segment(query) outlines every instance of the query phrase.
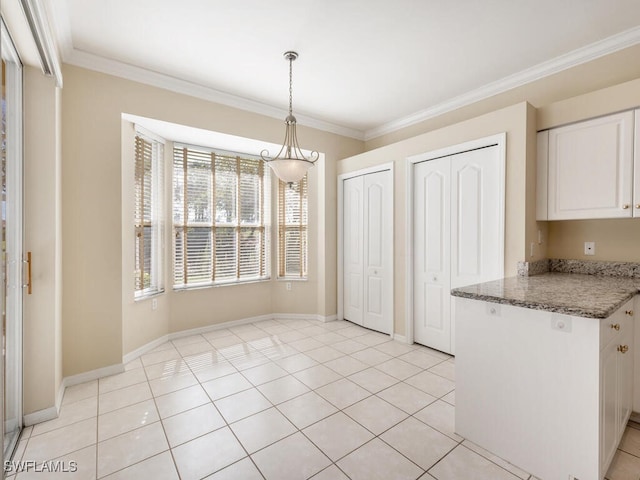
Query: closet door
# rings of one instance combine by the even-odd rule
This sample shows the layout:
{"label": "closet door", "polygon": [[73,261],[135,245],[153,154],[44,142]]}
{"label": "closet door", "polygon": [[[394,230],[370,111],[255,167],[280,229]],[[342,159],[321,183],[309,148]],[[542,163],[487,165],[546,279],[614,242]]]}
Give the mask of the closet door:
{"label": "closet door", "polygon": [[414,287],[414,341],[448,353],[455,353],[455,326],[452,320],[455,316],[450,291],[454,288],[501,278],[503,274],[504,216],[504,181],[502,173],[500,151],[496,145],[416,164],[414,168]]}
{"label": "closet door", "polygon": [[[498,146],[492,146],[451,156],[451,284],[450,289],[503,278],[504,235],[503,231],[504,213],[503,199],[504,195],[504,184],[501,173],[501,162]],[[450,353],[455,353],[455,323],[451,321],[451,346]],[[452,301],[450,319],[456,318]]]}
{"label": "closet door", "polygon": [[448,353],[451,347],[450,320],[450,162],[449,157],[416,164],[414,173],[414,341]]}
{"label": "closet door", "polygon": [[364,301],[364,251],[363,247],[364,233],[364,215],[363,198],[364,176],[346,179],[343,183],[343,271],[344,278],[343,283],[343,304],[344,318],[359,325],[363,325],[364,313],[363,305]]}
{"label": "closet door", "polygon": [[363,300],[364,311],[363,320],[363,326],[383,333],[392,334],[392,260],[392,240],[393,230],[392,215],[391,176],[390,171],[383,171],[363,176],[363,210],[364,226],[363,231],[364,277]]}

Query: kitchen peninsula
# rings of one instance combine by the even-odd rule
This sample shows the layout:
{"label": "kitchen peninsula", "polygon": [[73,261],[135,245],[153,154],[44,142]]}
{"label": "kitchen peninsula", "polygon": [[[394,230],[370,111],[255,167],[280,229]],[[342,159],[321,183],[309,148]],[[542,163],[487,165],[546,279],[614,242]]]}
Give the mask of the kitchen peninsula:
{"label": "kitchen peninsula", "polygon": [[528,277],[520,276],[454,289],[456,328],[456,432],[519,467],[545,480],[598,480],[603,478],[612,459],[633,406],[634,331],[634,310],[639,310],[640,268],[635,269],[635,264],[625,264],[632,267],[631,276],[609,276],[551,272]]}

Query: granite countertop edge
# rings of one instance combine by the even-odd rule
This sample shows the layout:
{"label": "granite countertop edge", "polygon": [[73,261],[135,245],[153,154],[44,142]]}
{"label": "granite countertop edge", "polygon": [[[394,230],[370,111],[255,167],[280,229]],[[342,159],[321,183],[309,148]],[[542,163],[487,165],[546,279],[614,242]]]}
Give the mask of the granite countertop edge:
{"label": "granite countertop edge", "polygon": [[[533,277],[509,277],[494,281],[452,289],[451,293],[453,296],[562,314],[587,318],[602,319],[609,317],[625,303],[640,292],[640,279],[627,278],[623,279],[603,276],[563,273],[547,273]],[[576,294],[578,290],[582,295]]]}
{"label": "granite countertop edge", "polygon": [[573,316],[598,319],[604,319],[609,317],[625,303],[636,295],[640,293],[640,291],[628,294],[623,300],[617,301],[610,307],[606,309],[592,308],[586,308],[578,306],[569,306],[555,305],[548,303],[530,302],[522,300],[471,293],[457,290],[452,290],[452,295],[458,297],[471,299],[507,305],[522,307],[530,309],[545,311]]}

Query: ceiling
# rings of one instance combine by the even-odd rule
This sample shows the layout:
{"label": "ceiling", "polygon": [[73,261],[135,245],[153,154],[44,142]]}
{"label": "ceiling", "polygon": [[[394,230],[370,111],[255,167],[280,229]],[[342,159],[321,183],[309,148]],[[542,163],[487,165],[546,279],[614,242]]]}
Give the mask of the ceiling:
{"label": "ceiling", "polygon": [[640,2],[636,0],[453,0],[180,0],[44,0],[64,62],[144,82],[275,117],[284,117],[288,103],[288,65],[281,54],[292,49],[301,55],[293,65],[293,109],[300,123],[366,140],[467,105],[599,57],[640,43]]}

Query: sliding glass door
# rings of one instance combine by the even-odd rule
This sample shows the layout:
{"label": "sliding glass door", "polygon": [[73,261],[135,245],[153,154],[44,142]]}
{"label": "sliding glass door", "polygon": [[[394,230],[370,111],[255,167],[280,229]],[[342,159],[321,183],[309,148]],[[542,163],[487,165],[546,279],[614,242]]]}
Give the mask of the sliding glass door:
{"label": "sliding glass door", "polygon": [[3,20],[1,26],[2,100],[1,141],[0,187],[1,210],[0,305],[2,319],[2,352],[0,369],[2,394],[0,398],[2,402],[3,421],[2,425],[4,442],[3,447],[3,460],[9,460],[17,441],[22,425],[22,273],[23,270],[22,245],[23,224],[22,219],[22,164],[22,66]]}

